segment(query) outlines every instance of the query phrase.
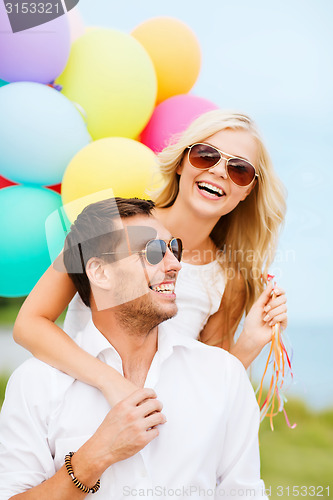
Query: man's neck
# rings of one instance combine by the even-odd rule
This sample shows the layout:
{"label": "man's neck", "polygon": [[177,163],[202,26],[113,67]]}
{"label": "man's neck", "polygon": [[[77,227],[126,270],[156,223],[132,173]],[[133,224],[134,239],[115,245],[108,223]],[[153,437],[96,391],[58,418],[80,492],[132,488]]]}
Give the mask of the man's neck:
{"label": "man's neck", "polygon": [[157,350],[158,342],[158,328],[156,327],[149,331],[140,330],[136,331],[132,327],[120,325],[115,316],[110,310],[98,311],[92,307],[92,316],[93,322],[96,327],[116,350],[120,356],[122,360],[124,376],[139,387],[143,387],[152,361]]}

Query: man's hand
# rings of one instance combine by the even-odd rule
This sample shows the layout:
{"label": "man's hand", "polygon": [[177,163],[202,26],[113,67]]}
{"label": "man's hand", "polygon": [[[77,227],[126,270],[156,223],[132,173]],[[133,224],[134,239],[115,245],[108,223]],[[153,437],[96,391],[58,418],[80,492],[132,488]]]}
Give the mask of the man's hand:
{"label": "man's hand", "polygon": [[155,427],[166,422],[166,417],[161,413],[162,403],[156,399],[156,393],[151,389],[145,388],[138,390],[112,408],[96,432],[75,454],[72,459],[74,473],[82,482],[84,477],[87,484],[94,484],[103,472],[112,464],[128,458],[137,453],[159,435],[159,430]]}
{"label": "man's hand", "polygon": [[107,365],[105,365],[110,372],[109,376],[103,376],[103,384],[99,387],[105,397],[112,407],[119,403],[139,389],[139,387],[123,376],[119,372],[113,373],[116,371]]}

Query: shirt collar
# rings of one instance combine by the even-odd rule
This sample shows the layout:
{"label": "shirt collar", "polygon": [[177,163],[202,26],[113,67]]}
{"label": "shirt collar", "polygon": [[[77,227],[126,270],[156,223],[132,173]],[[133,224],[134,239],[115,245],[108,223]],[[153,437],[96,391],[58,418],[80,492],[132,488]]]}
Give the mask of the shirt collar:
{"label": "shirt collar", "polygon": [[97,329],[92,320],[92,318],[90,318],[86,326],[83,330],[78,333],[75,339],[78,344],[86,351],[96,357],[100,354],[105,350],[111,349],[116,351],[114,347],[110,343],[98,329]]}
{"label": "shirt collar", "polygon": [[[175,348],[180,346],[190,349],[196,348],[201,345],[199,342],[182,334],[167,326],[167,322],[159,324],[158,331],[158,351],[162,359],[165,359],[170,356]],[[86,326],[82,331],[78,333],[75,340],[83,349],[93,355],[94,357],[98,357],[103,351],[108,350],[112,351],[117,358],[120,358],[119,354],[113,346],[95,326],[91,317]]]}

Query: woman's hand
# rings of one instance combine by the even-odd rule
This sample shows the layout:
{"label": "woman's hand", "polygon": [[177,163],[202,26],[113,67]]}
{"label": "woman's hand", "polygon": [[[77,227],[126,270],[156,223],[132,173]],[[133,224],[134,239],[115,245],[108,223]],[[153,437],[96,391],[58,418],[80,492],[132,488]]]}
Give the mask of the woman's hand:
{"label": "woman's hand", "polygon": [[282,328],[286,328],[287,324],[287,311],[285,291],[274,286],[270,281],[266,288],[257,301],[253,305],[245,319],[243,330],[239,338],[236,343],[232,348],[230,352],[240,359],[246,368],[250,365],[253,360],[258,356],[264,346],[271,341],[272,331],[272,326],[280,321]]}
{"label": "woman's hand", "polygon": [[258,345],[262,347],[268,343],[271,339],[272,330],[271,327],[277,323],[280,322],[283,329],[287,328],[287,311],[285,291],[279,288],[274,287],[272,282],[269,282],[266,288],[259,298],[254,304],[246,317],[244,324],[244,329],[247,333]]}
{"label": "woman's hand", "polygon": [[273,295],[268,302],[264,309],[265,314],[263,320],[271,326],[273,326],[277,323],[280,323],[282,328],[286,329],[288,323],[286,302],[287,302],[286,296],[284,290],[275,286],[273,289]]}

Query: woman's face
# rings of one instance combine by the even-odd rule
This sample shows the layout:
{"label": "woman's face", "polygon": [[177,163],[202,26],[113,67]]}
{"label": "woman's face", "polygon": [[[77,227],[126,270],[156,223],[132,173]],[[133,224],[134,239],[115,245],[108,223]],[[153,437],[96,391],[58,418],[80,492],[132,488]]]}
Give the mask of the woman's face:
{"label": "woman's face", "polygon": [[[237,206],[239,202],[245,199],[251,191],[255,184],[255,181],[249,186],[245,187],[237,186],[229,179],[226,169],[226,160],[222,159],[216,166],[204,171],[192,167],[188,160],[188,156],[186,152],[182,164],[178,167],[177,172],[180,176],[178,197],[194,211],[198,217],[213,218],[218,218],[230,212]],[[258,170],[257,162],[258,152],[258,147],[255,138],[248,132],[244,130],[240,130],[224,129],[200,141],[215,146],[228,155],[239,157],[247,160]],[[222,189],[222,194],[213,194],[209,192],[209,185]],[[203,182],[207,186],[202,186]]]}

